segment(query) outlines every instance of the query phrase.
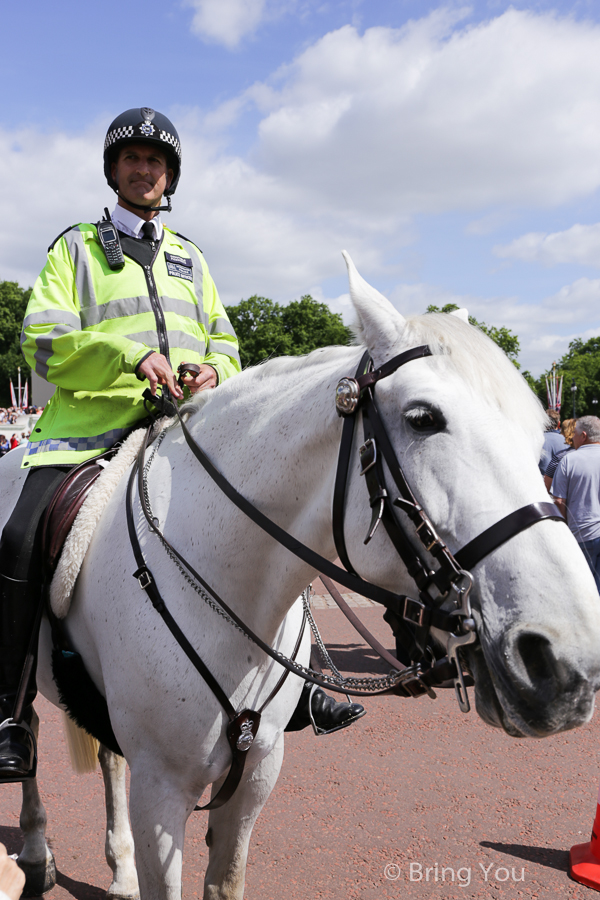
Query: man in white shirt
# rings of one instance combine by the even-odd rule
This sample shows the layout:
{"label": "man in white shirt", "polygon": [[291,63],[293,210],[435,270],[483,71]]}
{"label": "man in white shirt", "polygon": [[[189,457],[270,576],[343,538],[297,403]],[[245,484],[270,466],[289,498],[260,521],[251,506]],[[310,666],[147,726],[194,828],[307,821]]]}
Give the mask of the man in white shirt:
{"label": "man in white shirt", "polygon": [[551,491],[560,510],[567,520],[569,526],[584,553],[595,579],[597,587],[600,593],[600,419],[594,416],[583,416],[576,421],[573,445],[576,451],[565,455],[556,471],[552,484]]}

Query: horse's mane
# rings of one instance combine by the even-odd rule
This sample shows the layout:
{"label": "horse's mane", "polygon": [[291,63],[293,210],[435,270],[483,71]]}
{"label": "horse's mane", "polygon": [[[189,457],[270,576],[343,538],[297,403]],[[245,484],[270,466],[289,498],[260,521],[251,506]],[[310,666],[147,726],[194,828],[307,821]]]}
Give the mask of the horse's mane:
{"label": "horse's mane", "polygon": [[[443,365],[449,364],[475,393],[484,394],[487,400],[498,407],[513,421],[520,421],[526,430],[543,430],[546,423],[546,415],[541,404],[517,369],[498,346],[478,328],[447,314],[429,313],[425,315],[407,317],[401,345],[398,350],[427,343],[434,357],[443,357]],[[360,328],[354,328],[357,346],[347,347],[333,346],[317,349],[304,356],[283,356],[274,358],[244,369],[242,376],[226,381],[227,389],[235,396],[248,390],[248,378],[257,388],[271,378],[295,373],[313,366],[329,366],[351,360],[357,354],[358,346],[363,343]],[[201,392],[185,406],[185,411],[192,414],[210,400],[212,392]]]}

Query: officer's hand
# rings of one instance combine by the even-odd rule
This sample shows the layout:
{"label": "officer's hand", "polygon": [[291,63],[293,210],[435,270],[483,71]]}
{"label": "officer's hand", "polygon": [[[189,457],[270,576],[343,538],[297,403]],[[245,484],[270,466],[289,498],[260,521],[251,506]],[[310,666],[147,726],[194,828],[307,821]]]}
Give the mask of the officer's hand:
{"label": "officer's hand", "polygon": [[182,374],[181,378],[185,386],[189,388],[190,392],[194,394],[199,391],[214,388],[218,385],[218,377],[215,369],[211,366],[207,364],[201,364],[199,373],[195,376],[188,372]]}
{"label": "officer's hand", "polygon": [[13,900],[19,900],[25,883],[25,875],[14,860],[8,856],[4,845],[0,842],[0,890]]}
{"label": "officer's hand", "polygon": [[165,356],[155,352],[146,358],[138,367],[138,372],[144,375],[149,381],[152,395],[156,394],[157,385],[159,384],[167,386],[174,398],[179,399],[183,399],[183,393],[177,383],[176,376]]}

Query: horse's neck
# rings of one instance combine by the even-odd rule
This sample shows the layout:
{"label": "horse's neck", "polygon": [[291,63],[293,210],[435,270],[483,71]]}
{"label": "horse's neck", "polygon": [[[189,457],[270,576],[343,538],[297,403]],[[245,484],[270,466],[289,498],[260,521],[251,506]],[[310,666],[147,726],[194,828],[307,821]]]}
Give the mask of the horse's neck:
{"label": "horse's neck", "polygon": [[[329,559],[336,557],[331,526],[331,505],[341,427],[334,405],[335,385],[342,375],[353,374],[361,352],[355,348],[340,348],[337,352],[325,351],[322,363],[312,357],[302,365],[274,363],[263,371],[243,373],[212,396],[191,420],[190,429],[196,440],[234,487],[285,530]],[[243,612],[251,605],[255,622],[263,634],[274,634],[287,609],[313,576],[313,571],[256,526],[225,497],[203,471],[183,441],[180,431],[173,431],[166,451],[172,473],[169,515],[172,530],[176,522],[181,536],[188,531],[187,549],[202,568],[202,574],[231,605]]]}

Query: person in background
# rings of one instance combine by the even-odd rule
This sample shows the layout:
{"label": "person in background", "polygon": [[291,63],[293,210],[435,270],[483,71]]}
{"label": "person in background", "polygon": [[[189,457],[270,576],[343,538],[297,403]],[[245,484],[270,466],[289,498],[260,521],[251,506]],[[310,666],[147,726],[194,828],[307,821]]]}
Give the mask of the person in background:
{"label": "person in background", "polygon": [[556,505],[567,520],[568,525],[582,549],[594,576],[597,587],[600,593],[600,418],[593,416],[583,416],[576,420],[572,446],[579,452],[565,454],[561,460],[555,473],[551,489]]}
{"label": "person in background", "polygon": [[554,452],[567,448],[564,439],[560,432],[560,416],[559,412],[553,409],[547,409],[548,423],[547,429],[544,435],[544,441],[539,463],[540,472],[544,475],[547,467],[551,459]]}
{"label": "person in background", "polygon": [[10,444],[4,434],[0,434],[0,457],[4,456],[10,449]]}
{"label": "person in background", "polygon": [[561,425],[561,432],[567,445],[569,445],[557,451],[554,451],[544,474],[544,480],[547,490],[550,491],[553,478],[557,467],[560,461],[565,454],[573,450],[573,441],[576,419],[564,419]]}

